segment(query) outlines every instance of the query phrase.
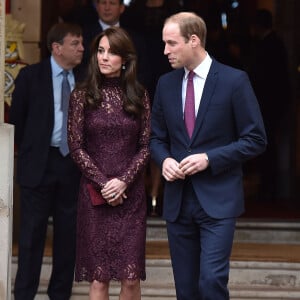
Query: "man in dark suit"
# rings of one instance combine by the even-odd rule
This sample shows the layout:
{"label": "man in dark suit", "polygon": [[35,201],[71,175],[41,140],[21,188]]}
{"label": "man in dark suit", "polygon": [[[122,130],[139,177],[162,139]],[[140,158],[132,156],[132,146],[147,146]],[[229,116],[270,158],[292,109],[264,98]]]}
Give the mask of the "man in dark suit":
{"label": "man in dark suit", "polygon": [[[183,12],[172,16],[166,20],[163,30],[164,53],[175,70],[162,76],[159,80],[156,90],[153,107],[152,118],[151,152],[153,158],[162,169],[162,174],[165,179],[163,216],[166,220],[177,298],[179,300],[221,300],[229,299],[228,283],[229,273],[229,262],[234,234],[236,219],[244,210],[242,164],[249,159],[263,152],[266,146],[266,136],[258,103],[245,72],[224,65],[211,58],[205,49],[206,33],[206,26],[203,20],[195,14]],[[192,105],[185,108],[192,98]]]}
{"label": "man in dark suit", "polygon": [[20,232],[18,254],[18,268],[15,283],[14,292],[15,300],[33,300],[38,288],[49,215],[53,217],[53,266],[48,289],[49,298],[53,300],[66,300],[70,298],[73,280],[75,257],[76,212],[78,188],[80,173],[67,152],[60,152],[60,146],[67,146],[64,134],[64,120],[61,101],[62,91],[63,70],[68,71],[67,81],[71,91],[75,83],[75,76],[72,69],[81,62],[83,51],[81,28],[77,25],[60,23],[55,25],[48,31],[47,42],[48,48],[51,52],[51,57],[36,64],[27,66],[21,70],[15,81],[15,87],[12,97],[12,103],[10,111],[10,122],[15,125],[15,141],[17,149],[17,179],[20,186]]}

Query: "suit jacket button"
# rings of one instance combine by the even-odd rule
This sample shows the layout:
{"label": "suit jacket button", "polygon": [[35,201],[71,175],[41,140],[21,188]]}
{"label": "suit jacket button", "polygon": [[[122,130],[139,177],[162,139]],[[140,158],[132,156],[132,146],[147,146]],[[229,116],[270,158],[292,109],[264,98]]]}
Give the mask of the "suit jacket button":
{"label": "suit jacket button", "polygon": [[186,150],[190,153],[193,151],[191,150],[193,149],[189,148]]}

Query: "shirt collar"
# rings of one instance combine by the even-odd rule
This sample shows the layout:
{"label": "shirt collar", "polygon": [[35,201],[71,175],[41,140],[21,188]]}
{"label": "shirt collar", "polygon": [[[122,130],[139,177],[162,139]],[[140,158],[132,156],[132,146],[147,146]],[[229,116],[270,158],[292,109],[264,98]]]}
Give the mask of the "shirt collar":
{"label": "shirt collar", "polygon": [[[51,63],[52,73],[54,77],[60,76],[62,72],[64,69],[56,62],[54,56],[53,58],[52,54],[50,59]],[[72,74],[72,70],[69,70],[69,74]]]}
{"label": "shirt collar", "polygon": [[[107,29],[108,28],[112,27],[112,26],[112,25],[110,25],[104,22],[100,19],[99,18],[99,23],[103,30],[103,31]],[[113,25],[113,26],[114,26],[119,27],[120,27],[120,23],[118,21],[117,23]]]}
{"label": "shirt collar", "polygon": [[[196,75],[201,78],[205,80],[207,77],[212,61],[212,60],[208,53],[206,51],[206,56],[202,62],[193,70]],[[185,73],[184,77],[186,80],[189,72],[189,70],[185,68],[184,68],[185,69]]]}

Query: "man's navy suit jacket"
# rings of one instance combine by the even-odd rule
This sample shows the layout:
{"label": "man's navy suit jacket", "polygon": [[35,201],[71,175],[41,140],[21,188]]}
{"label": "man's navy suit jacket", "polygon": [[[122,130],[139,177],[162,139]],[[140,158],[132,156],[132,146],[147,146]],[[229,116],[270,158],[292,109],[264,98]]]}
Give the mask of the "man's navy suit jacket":
{"label": "man's navy suit jacket", "polygon": [[[183,118],[182,97],[182,82],[184,74],[184,69],[179,69],[163,75],[158,82],[154,99],[152,115],[152,130],[150,146],[153,159],[161,166],[166,158],[171,157],[179,162],[189,155],[206,152],[209,159],[209,167],[204,171],[191,176],[191,181],[199,202],[208,215],[214,218],[227,218],[239,216],[244,210],[243,179],[242,164],[249,159],[258,155],[264,151],[266,146],[266,136],[263,121],[258,103],[246,73],[222,64],[213,59],[205,84],[193,134],[190,139],[186,130]],[[170,222],[175,221],[179,213],[181,205],[184,180],[177,180],[172,182],[166,182],[164,190],[164,218]]]}
{"label": "man's navy suit jacket", "polygon": [[52,78],[52,73],[50,59],[49,57],[39,63],[27,66],[21,69],[15,81],[15,87],[12,97],[12,105],[9,112],[9,122],[15,125],[15,143],[17,147],[18,154],[17,167],[17,179],[20,184],[24,186],[33,187],[37,186],[41,181],[44,174],[47,162],[54,122],[54,100]]}

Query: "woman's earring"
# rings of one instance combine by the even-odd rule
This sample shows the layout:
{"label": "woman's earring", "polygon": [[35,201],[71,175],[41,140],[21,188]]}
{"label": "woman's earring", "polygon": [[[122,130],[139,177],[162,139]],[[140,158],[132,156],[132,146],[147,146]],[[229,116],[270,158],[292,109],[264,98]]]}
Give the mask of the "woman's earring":
{"label": "woman's earring", "polygon": [[122,70],[125,70],[126,69],[125,64],[122,64]]}

